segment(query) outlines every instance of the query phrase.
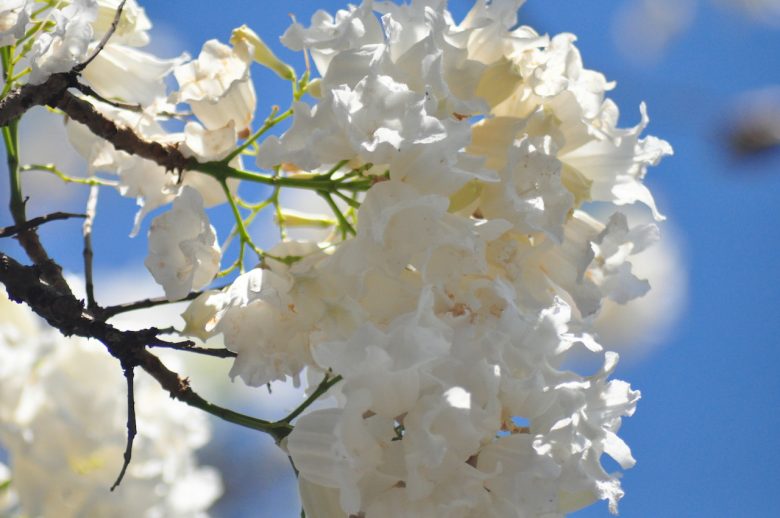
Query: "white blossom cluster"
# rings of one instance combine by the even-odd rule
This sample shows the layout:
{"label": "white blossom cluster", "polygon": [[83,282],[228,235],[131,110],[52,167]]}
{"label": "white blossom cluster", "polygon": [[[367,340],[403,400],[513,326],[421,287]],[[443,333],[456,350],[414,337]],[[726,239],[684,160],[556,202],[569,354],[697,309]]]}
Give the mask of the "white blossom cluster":
{"label": "white blossom cluster", "polygon": [[[212,40],[206,42],[199,57],[193,61],[186,54],[174,59],[161,59],[141,49],[149,43],[150,20],[135,0],[128,0],[125,4],[116,31],[79,78],[105,100],[140,106],[143,110],[129,110],[93,99],[96,108],[119,125],[130,128],[146,139],[178,146],[184,154],[205,161],[222,159],[235,147],[239,136],[251,126],[257,99],[248,71],[256,50],[248,39],[237,38],[231,46]],[[21,78],[32,84],[43,83],[51,74],[69,71],[92,56],[114,19],[120,0],[78,0],[53,4],[34,0],[12,0],[0,6],[0,46],[12,45],[34,36],[34,44],[23,57],[30,67],[30,74]],[[69,139],[76,150],[87,160],[89,173],[106,172],[117,176],[116,187],[122,195],[135,198],[140,208],[131,234],[136,235],[145,214],[182,197],[180,204],[200,208],[164,215],[190,228],[200,226],[205,217],[202,208],[226,202],[225,194],[217,180],[192,170],[174,174],[152,161],[115,149],[111,143],[95,136],[82,124],[69,120],[67,126]],[[209,282],[217,271],[210,252],[205,259],[201,248],[171,241],[176,257],[172,262],[154,261],[155,251],[150,252],[150,268],[171,299],[179,298]],[[161,123],[161,114],[175,115],[178,103],[186,103],[198,120],[191,120],[178,132],[168,132]],[[152,225],[152,243],[159,243],[170,238],[162,229],[171,227],[161,220]],[[179,88],[172,92],[167,91],[165,79],[173,73]],[[213,230],[207,222],[201,240],[216,242]],[[229,180],[230,192],[235,193],[238,182]],[[240,156],[231,163],[240,167]]]}
{"label": "white blossom cluster", "polygon": [[136,377],[136,403],[138,431],[133,450],[133,458],[121,486],[114,493],[108,490],[121,469],[126,439],[127,405],[117,403],[117,397],[126,390],[120,365],[97,344],[78,339],[66,339],[55,331],[43,330],[30,310],[8,300],[3,290],[0,294],[0,446],[10,454],[10,467],[0,466],[0,516],[47,517],[206,517],[206,511],[222,492],[221,478],[215,469],[198,466],[194,452],[209,440],[209,427],[204,414],[168,398],[152,379]]}
{"label": "white blossom cluster", "polygon": [[[644,180],[647,168],[672,152],[666,141],[642,135],[649,121],[643,104],[637,126],[620,128],[618,107],[605,95],[614,85],[600,73],[585,69],[571,33],[548,37],[516,22],[523,0],[477,0],[466,18],[456,23],[443,0],[413,0],[403,6],[390,1],[366,0],[332,15],[318,10],[308,26],[295,21],[282,38],[283,45],[309,54],[320,77],[305,86],[312,98],[296,96],[288,131],[258,142],[257,167],[282,175],[339,180],[361,175],[372,182],[367,192],[349,200],[357,209],[355,229],[346,220],[327,242],[285,240],[266,253],[262,266],[242,274],[225,290],[205,292],[185,311],[186,333],[204,339],[220,334],[237,356],[230,374],[254,386],[307,376],[311,392],[323,378],[339,379],[329,392],[333,405],[303,413],[283,445],[298,471],[302,502],[308,517],[358,516],[555,517],[604,499],[614,513],[623,494],[618,473],[607,473],[600,460],[605,453],[626,470],[636,462],[618,434],[622,417],[632,415],[640,394],[623,381],[610,379],[619,358],[599,345],[593,326],[606,299],[623,304],[647,293],[649,284],[632,273],[631,258],[659,239],[655,224],[631,226],[620,207],[638,203],[662,220]],[[117,34],[84,73],[84,79],[104,97],[144,105],[136,112],[94,101],[100,111],[148,139],[173,144],[202,162],[226,159],[252,127],[256,101],[248,67],[256,60],[299,87],[293,72],[246,26],[235,30],[229,46],[211,39],[196,59],[161,60],[141,51],[149,24],[141,8],[129,0]],[[146,213],[172,201],[172,209],[152,220],[146,264],[171,301],[209,284],[220,269],[221,248],[204,208],[226,201],[238,188],[192,170],[174,176],[155,163],[117,150],[75,122],[67,123],[72,141],[92,170],[115,173],[120,193],[136,198],[140,206],[134,233]],[[29,54],[32,83],[82,62],[107,28],[117,0],[75,0],[62,9],[49,9],[55,27],[41,36]],[[87,385],[60,390],[56,404],[34,399],[36,383],[22,391],[0,362],[1,397],[26,402],[12,411],[24,416],[1,421],[24,424],[24,431],[1,430],[12,450],[21,448],[38,423],[55,419]],[[60,383],[75,359],[60,351],[8,371],[34,374],[37,383]],[[14,42],[29,29],[32,1],[12,0],[0,13],[0,43]],[[183,102],[194,116],[178,134],[166,131],[157,119]],[[102,400],[95,396],[76,409],[79,424],[118,417],[115,407],[97,417]],[[109,461],[86,455],[56,467],[97,472]],[[45,504],[46,498],[25,496],[24,479],[13,474],[21,505]],[[572,352],[597,359],[595,373],[576,368]],[[158,481],[168,469],[153,471],[141,460],[130,467]],[[179,89],[167,94],[163,79],[173,73]],[[89,434],[86,429],[72,439],[87,449]],[[607,218],[596,217],[595,204],[611,210]],[[29,469],[51,459],[34,460]]]}
{"label": "white blossom cluster", "polygon": [[[619,206],[640,202],[661,219],[643,179],[647,168],[672,152],[667,142],[641,134],[649,122],[643,105],[637,126],[618,128],[618,107],[604,95],[614,86],[602,74],[585,68],[570,33],[549,38],[516,23],[521,0],[478,0],[464,20],[456,24],[442,0],[414,0],[409,4],[367,0],[334,15],[317,11],[308,27],[295,22],[281,38],[285,46],[310,53],[321,77],[314,103],[296,102],[292,125],[282,136],[265,138],[258,151],[259,167],[323,173],[344,162],[376,179],[359,206],[356,236],[322,243],[286,241],[269,251],[264,267],[242,274],[227,290],[204,293],[185,312],[186,332],[204,338],[221,333],[227,346],[238,353],[231,373],[253,386],[308,374],[311,390],[324,375],[342,377],[332,390],[334,407],[304,413],[284,444],[299,473],[301,495],[307,516],[545,516],[560,516],[603,498],[614,513],[623,494],[617,473],[607,473],[600,462],[605,453],[625,469],[635,464],[629,448],[617,434],[623,417],[633,414],[640,393],[621,380],[610,380],[618,355],[602,349],[591,329],[604,299],[626,303],[648,291],[649,284],[633,275],[630,259],[659,238],[655,224],[630,227]],[[573,371],[568,353],[578,349],[601,359],[601,369],[583,374]],[[587,212],[593,201],[614,207],[612,215],[602,222]]]}

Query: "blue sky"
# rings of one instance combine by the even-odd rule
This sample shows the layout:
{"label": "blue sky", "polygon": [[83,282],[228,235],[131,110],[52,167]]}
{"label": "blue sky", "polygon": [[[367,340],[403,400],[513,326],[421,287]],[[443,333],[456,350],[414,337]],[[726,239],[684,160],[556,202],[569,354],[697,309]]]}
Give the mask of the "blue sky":
{"label": "blue sky", "polygon": [[[780,351],[778,337],[780,330],[780,153],[746,161],[734,159],[722,138],[739,95],[748,90],[780,84],[780,32],[701,1],[691,24],[653,65],[626,55],[612,36],[611,26],[616,11],[626,2],[555,0],[529,0],[519,18],[544,33],[574,32],[586,66],[603,72],[618,85],[610,95],[621,108],[623,126],[637,123],[639,102],[647,101],[651,122],[649,132],[672,143],[676,153],[650,172],[647,182],[656,194],[659,205],[682,238],[688,281],[688,304],[674,331],[659,348],[620,366],[616,374],[644,393],[636,414],[625,421],[621,432],[639,463],[624,475],[625,498],[620,502],[621,517],[679,516],[684,517],[773,516],[780,507],[780,434]],[[299,62],[275,40],[289,24],[289,11],[305,22],[317,7],[333,11],[345,4],[334,1],[235,0],[216,3],[211,0],[168,0],[145,3],[161,47],[172,56],[184,50],[195,56],[206,39],[218,38],[226,42],[233,27],[247,23],[284,57]],[[234,466],[230,480],[240,480],[218,510],[224,516],[298,516],[298,509],[287,507],[295,491],[279,457],[263,458],[271,441],[237,430],[220,441],[206,457],[213,458],[218,448]],[[102,198],[95,238],[98,271],[137,270],[146,253],[145,243],[126,239],[135,209],[133,201],[106,191]],[[41,232],[51,252],[71,270],[80,270],[80,240],[77,231],[62,239],[64,224],[55,223]],[[287,102],[288,89],[271,76],[256,75],[259,106]],[[575,515],[583,518],[609,515],[603,502]],[[455,0],[449,3],[457,19],[467,10],[469,0]],[[64,208],[79,210],[87,193],[77,193]],[[7,185],[0,185],[0,203],[7,204]],[[250,502],[253,511],[239,510],[237,504]],[[3,250],[17,250],[7,241],[2,242]]]}

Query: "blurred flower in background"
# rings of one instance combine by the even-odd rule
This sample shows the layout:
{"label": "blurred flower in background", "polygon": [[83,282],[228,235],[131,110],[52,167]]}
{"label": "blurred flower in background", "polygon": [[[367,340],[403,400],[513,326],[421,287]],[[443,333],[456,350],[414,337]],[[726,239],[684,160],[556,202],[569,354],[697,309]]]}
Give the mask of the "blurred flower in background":
{"label": "blurred flower in background", "polygon": [[[663,58],[676,40],[680,39],[691,26],[695,19],[701,4],[701,0],[629,0],[619,5],[612,21],[612,32],[615,43],[623,54],[630,60],[643,64],[652,64]],[[725,15],[736,13],[745,17],[752,21],[770,26],[780,27],[780,0],[711,0],[714,4],[723,9]]]}

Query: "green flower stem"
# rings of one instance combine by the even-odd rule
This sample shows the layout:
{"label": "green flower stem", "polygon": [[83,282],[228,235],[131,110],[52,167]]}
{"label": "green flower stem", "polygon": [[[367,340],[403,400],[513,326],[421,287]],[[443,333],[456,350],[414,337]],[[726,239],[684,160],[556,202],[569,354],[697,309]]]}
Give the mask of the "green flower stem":
{"label": "green flower stem", "polygon": [[334,194],[338,196],[340,198],[352,208],[355,209],[359,209],[361,204],[356,200],[352,198],[349,197],[343,193],[337,190]]}
{"label": "green flower stem", "polygon": [[332,180],[323,175],[318,175],[307,178],[294,178],[282,176],[270,176],[258,173],[237,169],[224,162],[211,162],[199,163],[194,166],[194,170],[210,175],[221,182],[229,178],[234,178],[276,187],[283,187],[296,188],[331,193],[337,190],[354,191],[367,191],[373,183],[368,179],[363,179],[344,182],[340,179]]}
{"label": "green flower stem", "polygon": [[0,91],[0,98],[5,97],[12,88],[14,83],[11,79],[14,69],[14,64],[12,58],[12,54],[14,50],[14,46],[0,48],[0,55],[2,60],[3,76],[5,83],[1,93]]}
{"label": "green flower stem", "polygon": [[66,183],[73,183],[92,186],[97,185],[97,186],[114,187],[119,186],[118,182],[115,182],[95,177],[83,178],[72,177],[62,172],[53,164],[29,164],[21,167],[20,171],[24,172],[31,171],[39,171],[52,173]]}
{"label": "green flower stem", "polygon": [[194,398],[187,401],[189,405],[204,411],[226,421],[248,428],[264,432],[274,437],[277,442],[286,436],[291,432],[293,427],[289,423],[283,422],[272,422],[245,415],[213,404],[200,398]]}
{"label": "green flower stem", "polygon": [[293,114],[292,108],[275,117],[276,112],[278,111],[278,107],[274,107],[270,116],[266,120],[261,128],[252,135],[241,145],[235,149],[221,161],[227,164],[254,143],[260,137],[277,124],[288,118]]}
{"label": "green flower stem", "polygon": [[18,225],[26,221],[24,200],[22,194],[19,172],[18,147],[18,119],[11,122],[9,125],[2,128],[3,138],[6,149],[8,170],[10,183],[10,199],[9,208],[15,223]]}
{"label": "green flower stem", "polygon": [[342,377],[339,375],[331,378],[330,375],[326,375],[315,391],[300,405],[282,420],[275,422],[278,424],[288,424],[307,409],[310,405],[329,390],[333,386],[342,380]]}
{"label": "green flower stem", "polygon": [[318,191],[318,194],[326,201],[339,222],[339,227],[342,234],[342,238],[346,239],[348,234],[356,235],[356,232],[354,228],[349,222],[334,201],[330,193],[322,191]]}
{"label": "green flower stem", "polygon": [[[350,161],[348,160],[342,160],[336,164],[327,172],[323,175],[324,177],[329,179],[340,169]],[[344,178],[346,177],[342,177],[342,181]]]}
{"label": "green flower stem", "polygon": [[[261,261],[264,256],[264,252],[254,244],[248,233],[242,216],[225,180],[220,180],[220,183],[233,212],[241,242],[244,243],[253,249],[253,250]],[[243,248],[240,252],[239,261],[243,262]]]}

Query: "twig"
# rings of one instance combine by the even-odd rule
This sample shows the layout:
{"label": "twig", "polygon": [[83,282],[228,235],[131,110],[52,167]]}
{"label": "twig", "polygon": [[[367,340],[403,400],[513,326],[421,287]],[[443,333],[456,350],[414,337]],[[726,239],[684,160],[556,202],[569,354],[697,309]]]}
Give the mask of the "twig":
{"label": "twig", "polygon": [[119,23],[126,0],[122,0],[118,6],[113,20],[109,28],[90,56],[83,62],[73,68],[73,71],[78,74],[84,70],[97,56],[103,49],[116,30]]}
{"label": "twig", "polygon": [[165,342],[166,343],[154,344],[149,344],[149,346],[154,347],[165,348],[177,350],[221,358],[233,358],[237,357],[237,354],[225,348],[213,348],[197,347],[191,342],[186,342],[177,344]]}
{"label": "twig", "polygon": [[124,459],[122,467],[116,480],[109,490],[113,491],[118,487],[122,480],[130,463],[132,456],[132,450],[135,437],[137,433],[135,409],[134,390],[134,365],[124,366],[124,373],[127,383],[127,403],[128,407],[127,414],[127,437],[126,448],[123,457]]}
{"label": "twig", "polygon": [[141,105],[124,103],[108,99],[97,92],[91,87],[85,84],[78,82],[73,86],[78,90],[84,94],[92,97],[101,102],[120,109],[135,112],[142,112],[143,108]]}
{"label": "twig", "polygon": [[300,405],[287,416],[277,423],[284,423],[288,424],[305,410],[315,401],[321,396],[325,394],[330,388],[342,380],[342,376],[338,375],[330,379],[330,373],[326,373],[326,375],[312,394]]}
{"label": "twig", "polygon": [[[101,314],[107,319],[122,313],[155,307],[162,305],[185,301],[193,300],[205,292],[203,291],[196,291],[190,293],[181,300],[171,301],[164,297],[149,298],[138,301],[111,306],[102,309]],[[224,285],[211,289],[216,290],[221,290],[229,285]]]}
{"label": "twig", "polygon": [[94,310],[97,306],[94,295],[93,270],[92,229],[96,212],[99,189],[97,185],[91,186],[86,206],[86,217],[83,226],[84,249],[83,250],[85,281],[85,285],[87,300],[87,305],[90,310]]}
{"label": "twig", "polygon": [[34,218],[26,221],[19,225],[14,225],[6,227],[0,227],[0,238],[10,237],[22,232],[36,228],[41,225],[51,221],[62,220],[73,218],[85,218],[87,215],[62,212],[56,212],[47,215]]}

